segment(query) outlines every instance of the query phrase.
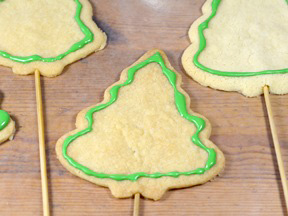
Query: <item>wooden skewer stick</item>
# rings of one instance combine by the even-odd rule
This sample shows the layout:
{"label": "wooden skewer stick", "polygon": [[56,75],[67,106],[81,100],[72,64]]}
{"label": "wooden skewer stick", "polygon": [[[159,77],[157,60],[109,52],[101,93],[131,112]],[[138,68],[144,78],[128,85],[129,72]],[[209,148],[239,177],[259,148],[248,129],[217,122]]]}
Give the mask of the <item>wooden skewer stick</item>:
{"label": "wooden skewer stick", "polygon": [[272,108],[269,96],[269,88],[268,86],[264,86],[263,91],[264,89],[264,96],[270,124],[270,127],[272,135],[274,146],[276,154],[277,161],[281,179],[283,189],[285,200],[287,210],[288,212],[288,188],[286,176],[283,162],[281,150],[279,143],[276,127],[274,121],[273,115]]}
{"label": "wooden skewer stick", "polygon": [[37,110],[38,126],[39,146],[40,163],[41,173],[42,194],[43,212],[43,216],[49,216],[50,214],[49,204],[48,185],[47,176],[46,159],[46,155],[44,127],[43,107],[42,106],[42,95],[40,78],[40,74],[39,70],[35,70],[35,84],[36,92]]}
{"label": "wooden skewer stick", "polygon": [[140,200],[140,193],[136,193],[134,196],[134,209],[133,216],[139,216],[139,212]]}

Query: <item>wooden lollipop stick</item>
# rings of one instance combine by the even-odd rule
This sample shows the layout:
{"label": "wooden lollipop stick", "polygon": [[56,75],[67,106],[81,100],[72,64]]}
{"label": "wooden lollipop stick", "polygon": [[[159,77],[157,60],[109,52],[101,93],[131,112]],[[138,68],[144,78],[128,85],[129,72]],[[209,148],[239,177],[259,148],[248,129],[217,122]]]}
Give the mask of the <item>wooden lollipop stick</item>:
{"label": "wooden lollipop stick", "polygon": [[276,154],[277,161],[281,179],[283,189],[285,200],[287,210],[288,212],[288,188],[286,176],[283,162],[281,150],[279,143],[276,127],[274,121],[271,103],[270,104],[269,92],[269,88],[268,86],[264,86],[263,91],[264,89],[264,96],[270,124],[270,127],[272,135],[274,146]]}
{"label": "wooden lollipop stick", "polygon": [[133,216],[139,216],[139,212],[140,200],[140,194],[138,193],[137,192],[134,196],[134,209]]}
{"label": "wooden lollipop stick", "polygon": [[42,95],[40,77],[40,73],[37,69],[35,72],[35,84],[36,92],[37,110],[38,126],[39,146],[40,163],[41,171],[42,194],[43,212],[43,216],[49,216],[50,214],[49,205],[48,184],[47,178],[46,157],[46,153],[44,131],[44,121],[43,114],[42,99]]}

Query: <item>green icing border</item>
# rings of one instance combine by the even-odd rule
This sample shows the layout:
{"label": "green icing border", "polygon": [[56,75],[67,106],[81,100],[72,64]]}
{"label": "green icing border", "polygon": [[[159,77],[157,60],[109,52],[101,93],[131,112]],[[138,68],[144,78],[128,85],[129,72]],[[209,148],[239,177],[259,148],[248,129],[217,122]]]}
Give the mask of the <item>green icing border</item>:
{"label": "green icing border", "polygon": [[0,131],[1,131],[9,124],[10,120],[10,116],[6,111],[2,110],[0,110]]}
{"label": "green icing border", "polygon": [[[215,165],[216,161],[216,153],[214,149],[206,147],[201,141],[199,137],[200,132],[205,128],[205,122],[202,118],[195,116],[190,115],[187,110],[186,103],[186,99],[184,95],[177,89],[176,80],[176,74],[171,70],[167,68],[161,55],[158,51],[152,56],[144,61],[134,66],[128,70],[128,75],[127,79],[124,83],[113,86],[110,90],[110,100],[106,103],[98,105],[91,109],[86,113],[85,117],[88,122],[88,127],[75,134],[70,136],[65,139],[63,144],[62,151],[63,156],[67,161],[70,165],[82,171],[87,175],[92,176],[99,178],[108,178],[119,181],[125,180],[136,181],[139,177],[155,178],[159,178],[164,176],[177,177],[181,175],[203,174],[208,170]],[[196,126],[197,130],[191,139],[193,143],[204,150],[208,153],[208,158],[205,167],[196,169],[191,171],[183,172],[174,171],[172,172],[164,173],[156,172],[158,173],[149,174],[144,172],[140,172],[129,174],[109,174],[96,172],[82,165],[77,162],[67,154],[67,150],[72,141],[92,131],[93,119],[93,115],[94,113],[106,108],[111,105],[117,100],[118,96],[118,92],[121,88],[130,84],[133,82],[135,74],[138,70],[153,62],[157,63],[161,66],[163,73],[167,78],[174,90],[175,104],[180,115],[192,123]]]}
{"label": "green icing border", "polygon": [[[267,70],[255,72],[232,72],[215,70],[210,68],[206,67],[198,61],[200,53],[206,48],[206,39],[204,35],[204,30],[208,28],[209,22],[213,19],[217,12],[218,7],[221,2],[221,0],[213,0],[212,3],[211,8],[212,6],[212,12],[208,18],[202,23],[198,26],[199,40],[199,48],[197,52],[195,54],[193,59],[193,63],[200,69],[209,73],[216,75],[233,77],[237,77],[254,76],[268,74],[281,74],[288,73],[288,68],[276,70]],[[288,5],[288,0],[285,0],[287,3]]]}
{"label": "green icing border", "polygon": [[[38,55],[33,55],[24,57],[22,56],[15,56],[8,53],[4,51],[0,51],[0,56],[11,60],[16,62],[23,63],[28,63],[36,61],[48,62],[52,62],[60,60],[67,56],[69,54],[78,50],[82,48],[89,43],[91,43],[94,39],[94,35],[89,28],[85,25],[81,19],[81,14],[83,5],[81,4],[80,0],[74,0],[77,6],[76,10],[76,14],[74,17],[85,37],[80,41],[72,45],[66,52],[59,55],[55,57],[51,57],[45,58]],[[0,0],[0,2],[2,1],[4,0]]]}

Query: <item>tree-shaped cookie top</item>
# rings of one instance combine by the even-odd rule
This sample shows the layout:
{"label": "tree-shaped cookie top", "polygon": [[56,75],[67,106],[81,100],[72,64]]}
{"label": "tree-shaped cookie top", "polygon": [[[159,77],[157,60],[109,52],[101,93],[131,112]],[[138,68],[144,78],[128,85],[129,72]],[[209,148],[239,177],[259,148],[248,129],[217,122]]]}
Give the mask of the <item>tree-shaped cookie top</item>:
{"label": "tree-shaped cookie top", "polygon": [[[131,196],[137,190],[147,197],[155,199],[159,199],[168,188],[189,186],[205,182],[217,175],[224,163],[224,157],[217,147],[208,140],[210,128],[204,118],[192,112],[187,101],[187,94],[180,88],[181,78],[173,70],[164,54],[154,50],[144,55],[138,62],[122,73],[121,80],[106,90],[103,102],[79,113],[76,124],[77,129],[62,137],[57,144],[57,154],[62,164],[74,174],[100,185],[108,186],[116,197],[124,197]],[[153,189],[158,185],[157,192]],[[160,182],[167,182],[160,186]]]}
{"label": "tree-shaped cookie top", "polygon": [[288,47],[287,43],[288,29],[288,0],[277,0],[273,1],[267,0],[257,0],[253,1],[245,0],[241,1],[217,0],[211,1],[211,13],[198,27],[199,45],[198,49],[194,56],[193,61],[196,66],[205,71],[216,75],[237,77],[262,75],[267,74],[277,74],[288,73],[287,61],[288,57]]}
{"label": "tree-shaped cookie top", "polygon": [[47,1],[41,0],[5,0],[0,3],[0,11],[1,15],[0,20],[0,33],[1,37],[0,48],[0,64],[12,67],[14,72],[22,74],[28,74],[34,72],[35,69],[39,69],[42,74],[48,76],[54,76],[60,73],[64,66],[86,56],[91,52],[104,48],[106,41],[106,35],[93,23],[92,16],[92,10],[91,6],[87,0],[64,0],[60,1],[54,0]]}
{"label": "tree-shaped cookie top", "polygon": [[[199,133],[205,128],[205,122],[202,118],[195,116],[189,114],[187,110],[186,99],[184,95],[177,89],[176,82],[176,74],[171,70],[166,67],[160,53],[156,53],[145,61],[133,67],[128,70],[128,78],[124,83],[113,86],[110,90],[110,99],[107,103],[101,104],[89,110],[88,111],[85,116],[88,122],[88,127],[69,137],[65,141],[63,147],[63,155],[66,160],[73,166],[88,175],[94,176],[98,178],[110,178],[114,180],[130,180],[135,181],[140,177],[157,178],[165,176],[179,177],[177,176],[182,175],[202,174],[206,171],[210,169],[216,162],[216,154],[213,148],[207,148],[201,141],[199,137]],[[94,122],[93,118],[93,114],[102,110],[110,106],[117,100],[119,92],[121,88],[130,84],[133,82],[135,74],[138,70],[153,62],[158,63],[161,67],[164,74],[169,81],[170,85],[173,87],[174,91],[175,104],[180,115],[187,120],[194,124],[197,129],[192,137],[193,143],[208,153],[208,158],[204,167],[199,168],[183,172],[179,172],[175,171],[164,173],[159,172],[155,173],[150,173],[140,172],[129,174],[111,174],[101,173],[92,170],[84,166],[76,161],[71,157],[67,153],[68,146],[76,139],[92,131]]]}
{"label": "tree-shaped cookie top", "polygon": [[203,15],[192,24],[189,33],[191,44],[185,51],[182,57],[183,66],[187,73],[196,81],[205,86],[227,91],[235,91],[240,92],[245,95],[251,97],[263,94],[263,86],[269,86],[270,93],[280,94],[284,94],[288,93],[288,67],[287,63],[288,55],[288,47],[287,43],[288,29],[288,0],[255,0],[251,1],[247,0],[232,1],[228,0],[207,0],[202,8]]}

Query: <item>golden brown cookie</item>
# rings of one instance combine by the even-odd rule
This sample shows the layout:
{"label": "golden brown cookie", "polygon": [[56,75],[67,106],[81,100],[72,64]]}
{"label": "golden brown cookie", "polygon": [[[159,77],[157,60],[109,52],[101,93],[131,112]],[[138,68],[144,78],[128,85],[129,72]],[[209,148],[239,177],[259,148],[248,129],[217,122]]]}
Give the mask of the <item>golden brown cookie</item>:
{"label": "golden brown cookie", "polygon": [[141,193],[144,197],[157,200],[169,189],[187,187],[207,182],[217,176],[224,166],[225,160],[223,153],[209,139],[211,127],[207,119],[191,110],[189,96],[181,87],[181,76],[173,69],[164,53],[158,50],[153,50],[148,52],[132,65],[122,71],[120,80],[108,88],[105,92],[103,101],[80,112],[77,117],[76,124],[76,129],[66,134],[58,140],[56,147],[57,156],[63,166],[75,175],[101,186],[109,187],[113,195],[118,198],[130,197],[137,193]]}
{"label": "golden brown cookie", "polygon": [[5,111],[4,110],[0,110],[0,144],[4,142],[9,139],[12,140],[15,132],[15,123],[11,118],[9,114]]}
{"label": "golden brown cookie", "polygon": [[226,91],[237,91],[249,97],[257,96],[263,93],[263,86],[268,85],[271,93],[276,94],[286,94],[288,91],[288,67],[287,63],[288,55],[288,45],[287,41],[288,33],[288,0],[239,0],[235,1],[227,0],[207,0],[202,9],[203,15],[193,23],[189,31],[189,37],[192,44],[186,49],[182,57],[182,64],[188,75],[198,82],[202,85]]}
{"label": "golden brown cookie", "polygon": [[88,55],[93,52],[103,49],[106,43],[106,35],[96,25],[92,19],[92,8],[88,0],[29,0],[4,0],[0,2],[0,33],[1,37],[0,48],[0,65],[11,67],[16,74],[25,75],[33,73],[37,69],[40,71],[41,75],[51,77],[61,74],[65,66]]}

